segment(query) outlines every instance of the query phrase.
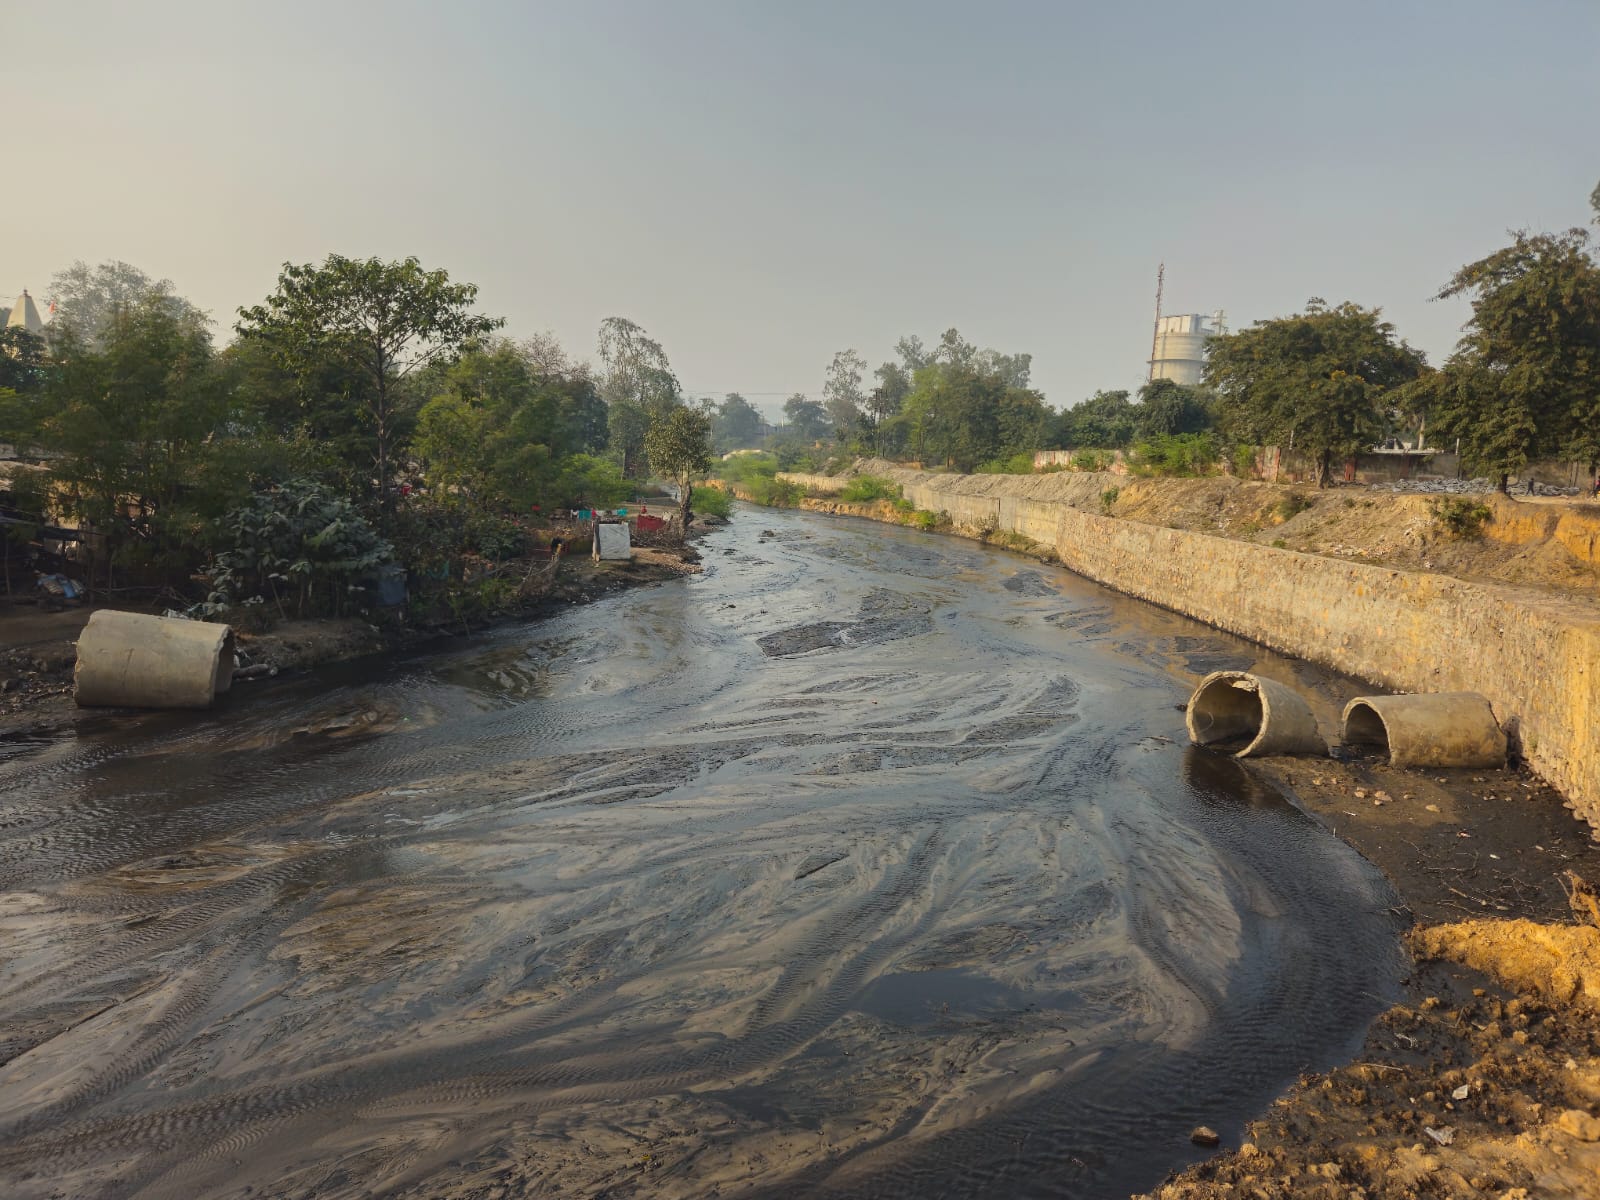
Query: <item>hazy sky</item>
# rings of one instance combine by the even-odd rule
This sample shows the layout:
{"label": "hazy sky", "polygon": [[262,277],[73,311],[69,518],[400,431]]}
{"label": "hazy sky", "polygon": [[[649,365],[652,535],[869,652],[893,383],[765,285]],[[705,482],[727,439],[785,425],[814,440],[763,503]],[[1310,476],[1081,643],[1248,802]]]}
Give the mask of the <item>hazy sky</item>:
{"label": "hazy sky", "polygon": [[673,0],[559,3],[165,0],[107,3],[0,0],[0,74],[7,102],[0,294],[46,293],[51,274],[74,259],[122,259],[172,281],[230,332],[235,308],[265,296],[284,260],[411,255],[480,286],[483,309],[507,317],[512,335],[548,329],[589,357],[601,318],[625,314],[657,336],[691,392],[741,391],[771,410],[793,390],[817,392],[832,351],[854,346],[876,365],[905,332],[931,340],[952,324],[978,344],[1034,354],[1034,379],[1055,406],[1143,380],[1159,261],[1167,263],[1167,312],[1226,310],[1233,326],[1298,310],[1309,295],[1378,305],[1435,362],[1453,345],[1465,308],[1428,298],[1457,266],[1503,243],[1507,228],[1563,228],[1588,220],[1587,195],[1600,177],[1600,0],[1136,3],[846,3]]}

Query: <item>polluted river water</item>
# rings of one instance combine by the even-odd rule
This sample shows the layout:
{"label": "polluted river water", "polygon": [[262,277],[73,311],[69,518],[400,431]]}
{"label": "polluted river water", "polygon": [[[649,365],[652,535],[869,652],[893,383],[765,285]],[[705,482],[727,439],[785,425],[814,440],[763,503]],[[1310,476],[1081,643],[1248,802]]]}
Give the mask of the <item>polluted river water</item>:
{"label": "polluted river water", "polygon": [[1392,889],[1366,860],[1231,759],[1183,744],[1184,677],[1255,664],[1255,647],[1071,576],[973,543],[867,522],[749,509],[702,543],[706,571],[420,656],[340,669],[234,696],[217,713],[101,716],[0,760],[0,1190],[6,1197],[1126,1196],[1201,1155],[1187,1137],[1198,1123],[1233,1134],[1299,1074],[1347,1058],[1404,973]]}

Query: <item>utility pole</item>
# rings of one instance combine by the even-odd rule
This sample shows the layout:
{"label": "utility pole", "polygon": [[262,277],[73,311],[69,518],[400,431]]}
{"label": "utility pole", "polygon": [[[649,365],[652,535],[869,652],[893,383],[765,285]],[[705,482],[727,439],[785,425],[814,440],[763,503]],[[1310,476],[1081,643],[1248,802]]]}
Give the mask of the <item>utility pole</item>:
{"label": "utility pole", "polygon": [[1164,282],[1164,262],[1158,266],[1158,279],[1152,340],[1152,350],[1147,375],[1147,383],[1152,382],[1154,378],[1154,365],[1157,358]]}

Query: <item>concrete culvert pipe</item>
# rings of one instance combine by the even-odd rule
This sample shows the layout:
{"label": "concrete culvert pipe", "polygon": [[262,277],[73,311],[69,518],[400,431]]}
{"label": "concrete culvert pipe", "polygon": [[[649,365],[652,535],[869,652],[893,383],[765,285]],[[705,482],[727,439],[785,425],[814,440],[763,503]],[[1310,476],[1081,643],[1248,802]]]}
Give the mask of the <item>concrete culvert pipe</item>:
{"label": "concrete culvert pipe", "polygon": [[115,706],[161,708],[207,708],[231,686],[234,662],[234,636],[231,626],[131,613],[101,610],[93,614],[78,639],[74,695],[78,706]]}
{"label": "concrete culvert pipe", "polygon": [[1346,745],[1376,747],[1388,753],[1391,765],[1404,768],[1457,767],[1497,767],[1506,763],[1507,741],[1488,700],[1478,693],[1458,692],[1356,697],[1344,708],[1342,739]]}
{"label": "concrete culvert pipe", "polygon": [[1304,698],[1286,685],[1245,672],[1220,670],[1207,676],[1192,695],[1186,710],[1186,722],[1191,740],[1199,746],[1242,739],[1245,743],[1235,757],[1302,754],[1327,754],[1327,746],[1317,730],[1315,719]]}

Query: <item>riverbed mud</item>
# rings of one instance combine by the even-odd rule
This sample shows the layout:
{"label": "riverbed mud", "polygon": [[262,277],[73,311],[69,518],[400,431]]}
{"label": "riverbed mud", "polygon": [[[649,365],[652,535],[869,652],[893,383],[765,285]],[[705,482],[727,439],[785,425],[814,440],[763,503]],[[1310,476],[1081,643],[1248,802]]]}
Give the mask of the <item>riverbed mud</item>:
{"label": "riverbed mud", "polygon": [[[1183,743],[1181,707],[1194,678],[1222,662],[1285,673],[1339,703],[1351,685],[1071,577],[976,545],[903,530],[766,513],[708,538],[706,571],[431,654],[265,685],[254,703],[200,718],[146,713],[79,729],[0,765],[0,1025],[0,1191],[15,1197],[692,1196],[1125,1196],[1202,1157],[1188,1131],[1205,1122],[1231,1138],[1299,1075],[1347,1062],[1371,1020],[1402,996],[1404,904],[1381,873],[1264,775]],[[864,636],[774,645],[833,621]]]}

